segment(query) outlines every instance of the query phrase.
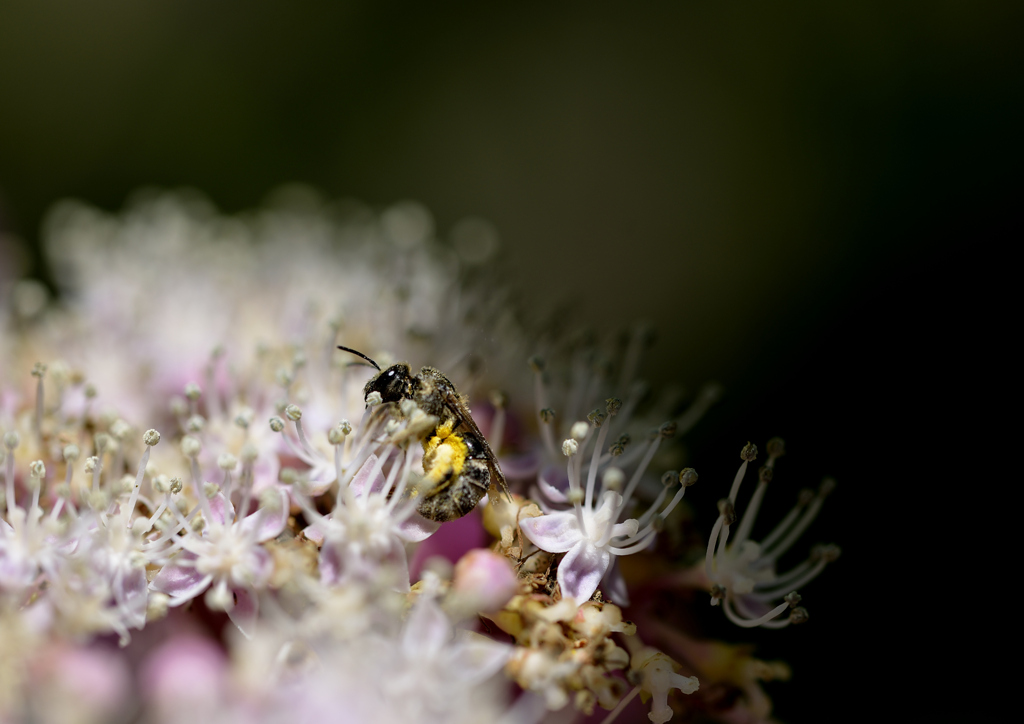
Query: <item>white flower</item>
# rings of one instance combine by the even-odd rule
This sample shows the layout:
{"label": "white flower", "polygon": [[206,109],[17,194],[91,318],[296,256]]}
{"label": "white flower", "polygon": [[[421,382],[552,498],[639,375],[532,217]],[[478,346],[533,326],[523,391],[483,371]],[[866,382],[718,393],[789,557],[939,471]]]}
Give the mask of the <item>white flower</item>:
{"label": "white flower", "polygon": [[[550,500],[570,502],[574,508],[570,511],[553,512],[549,507],[546,515],[522,520],[520,526],[527,538],[540,549],[553,553],[566,553],[558,565],[557,578],[563,595],[581,603],[589,599],[609,573],[614,558],[644,550],[652,543],[662,522],[683,497],[686,487],[696,481],[696,474],[689,468],[680,473],[667,473],[663,481],[666,486],[644,515],[619,522],[634,491],[662,439],[675,434],[675,425],[668,422],[651,436],[643,456],[623,494],[614,489],[604,489],[596,501],[595,491],[598,469],[617,455],[614,449],[602,456],[602,448],[611,424],[600,410],[590,414],[591,426],[590,435],[577,430],[580,437],[584,437],[583,445],[569,445],[573,440],[567,440],[562,449],[569,459],[567,471],[569,488],[567,496],[541,478],[541,485]],[[628,603],[628,596],[619,576],[608,576],[608,594],[621,603]],[[621,488],[623,476],[620,469],[608,466],[602,476],[602,488]],[[596,437],[584,489],[581,478],[583,471],[579,454]],[[607,400],[607,417],[614,417],[622,405],[615,398]],[[662,509],[668,489],[681,482],[671,501]]]}
{"label": "white flower", "polygon": [[[736,523],[735,500],[749,463],[756,459],[757,447],[749,443],[741,451],[742,463],[736,475],[728,498],[719,501],[720,514],[712,530],[706,552],[705,573],[711,585],[711,605],[721,604],[726,615],[734,624],[744,627],[780,628],[807,620],[807,610],[798,606],[801,598],[795,591],[814,578],[840,554],[835,545],[814,547],[810,558],[783,574],[776,574],[775,563],[796,541],[816,516],[824,499],[834,487],[834,481],[826,479],[816,494],[808,490],[802,491],[797,504],[761,543],[750,540],[749,536],[761,502],[773,475],[776,460],[785,452],[783,440],[776,438],[768,442],[769,459],[759,472],[759,482],[731,543],[729,539],[732,525]],[[779,618],[789,609],[789,617]]]}

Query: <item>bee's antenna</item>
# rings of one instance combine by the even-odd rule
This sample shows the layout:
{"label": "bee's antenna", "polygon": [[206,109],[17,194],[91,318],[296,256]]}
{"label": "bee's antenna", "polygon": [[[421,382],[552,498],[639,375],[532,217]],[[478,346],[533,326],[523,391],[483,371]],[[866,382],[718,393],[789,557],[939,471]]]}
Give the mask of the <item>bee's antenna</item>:
{"label": "bee's antenna", "polygon": [[338,349],[340,349],[352,353],[360,357],[368,362],[375,368],[379,371],[381,371],[381,369],[377,363],[366,355],[356,350],[346,347],[338,345]]}

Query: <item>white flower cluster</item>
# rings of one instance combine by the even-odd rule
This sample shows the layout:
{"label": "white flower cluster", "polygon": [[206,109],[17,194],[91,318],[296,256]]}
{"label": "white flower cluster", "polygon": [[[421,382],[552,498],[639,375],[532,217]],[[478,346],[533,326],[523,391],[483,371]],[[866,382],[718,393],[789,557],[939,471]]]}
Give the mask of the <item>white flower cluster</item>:
{"label": "white flower cluster", "polygon": [[[498,291],[475,295],[467,285],[488,278],[478,263],[494,248],[491,235],[476,249],[463,237],[459,255],[433,240],[433,223],[423,207],[405,202],[377,214],[357,205],[326,204],[308,190],[291,187],[257,212],[224,217],[196,194],[144,193],[120,216],[71,202],[58,205],[47,223],[47,248],[62,295],[59,305],[35,289],[35,304],[13,301],[2,308],[0,366],[0,721],[287,721],[306,718],[392,722],[531,722],[569,705],[590,715],[596,706],[662,723],[703,691],[695,674],[716,671],[669,635],[649,639],[621,614],[630,599],[618,561],[653,548],[697,473],[674,469],[664,441],[689,429],[717,396],[708,387],[681,416],[664,398],[645,408],[635,372],[645,337],[639,332],[626,345],[616,381],[594,344],[539,342],[564,368],[533,358],[535,409],[510,369],[525,375],[526,338]],[[727,543],[748,454],[712,533],[705,567],[683,584],[703,586],[740,626],[775,626],[807,617],[794,593],[766,612],[766,605],[818,574],[837,549],[827,547],[786,575],[775,576],[774,562],[810,524],[826,491],[802,503],[759,547],[747,538],[781,444],[770,444],[766,472],[730,547]],[[356,348],[387,364],[404,358],[435,365],[456,380],[497,461],[482,461],[480,441],[458,439],[459,429],[416,395],[366,394],[375,372],[349,353]],[[516,495],[482,504],[446,528],[419,513],[427,485],[444,487],[458,474],[423,470],[429,444],[445,446],[444,465],[499,465]],[[489,638],[472,631],[486,619]],[[761,690],[744,680],[752,702]]]}

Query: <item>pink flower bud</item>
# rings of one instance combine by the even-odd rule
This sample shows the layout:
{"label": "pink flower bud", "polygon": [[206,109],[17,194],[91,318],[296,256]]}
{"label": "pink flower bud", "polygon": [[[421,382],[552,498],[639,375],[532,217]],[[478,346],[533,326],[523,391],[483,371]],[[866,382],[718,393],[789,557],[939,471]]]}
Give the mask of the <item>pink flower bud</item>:
{"label": "pink flower bud", "polygon": [[462,607],[471,608],[479,612],[491,612],[499,610],[507,603],[518,590],[517,578],[505,557],[486,549],[473,549],[464,555],[455,566],[452,590]]}

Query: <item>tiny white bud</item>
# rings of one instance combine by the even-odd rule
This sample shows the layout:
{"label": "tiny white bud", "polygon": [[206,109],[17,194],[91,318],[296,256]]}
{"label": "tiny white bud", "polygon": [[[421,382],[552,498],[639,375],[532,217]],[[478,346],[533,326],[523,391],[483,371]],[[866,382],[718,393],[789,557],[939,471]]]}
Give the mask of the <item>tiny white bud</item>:
{"label": "tiny white bud", "polygon": [[283,368],[277,370],[275,375],[277,383],[281,386],[287,388],[293,383],[293,377],[291,372]]}
{"label": "tiny white bud", "polygon": [[153,521],[143,515],[131,521],[131,532],[137,536],[143,536],[148,533],[153,529]]}
{"label": "tiny white bud", "polygon": [[272,416],[269,421],[270,427],[273,432],[279,433],[283,431],[285,426],[284,420],[277,416]]}
{"label": "tiny white bud", "polygon": [[119,440],[123,440],[127,437],[131,430],[131,426],[127,422],[122,419],[117,419],[111,427],[110,432],[113,437]]}
{"label": "tiny white bud", "polygon": [[281,506],[281,497],[274,488],[266,488],[259,494],[259,508],[274,512],[279,511]]}
{"label": "tiny white bud", "polygon": [[157,475],[153,480],[153,486],[156,492],[163,494],[170,492],[170,481],[167,475]]}
{"label": "tiny white bud", "polygon": [[172,477],[170,480],[170,491],[172,494],[176,494],[180,493],[183,489],[183,482],[180,477]]}
{"label": "tiny white bud", "polygon": [[411,416],[416,411],[418,407],[414,401],[410,399],[403,399],[399,404],[399,409],[403,416]]}
{"label": "tiny white bud", "polygon": [[31,475],[37,478],[44,478],[46,473],[45,463],[41,460],[36,460],[31,463],[29,467]]}
{"label": "tiny white bud", "polygon": [[229,453],[222,453],[217,460],[217,464],[220,469],[227,471],[234,470],[237,465],[238,461],[236,457]]}
{"label": "tiny white bud", "polygon": [[31,371],[31,375],[35,377],[42,378],[45,374],[47,369],[46,365],[40,362],[36,362],[33,366]]}
{"label": "tiny white bud", "polygon": [[621,491],[625,481],[625,474],[620,468],[614,467],[609,467],[604,472],[602,476],[602,485],[605,490]]}
{"label": "tiny white bud", "polygon": [[207,481],[203,485],[203,492],[207,499],[210,499],[216,496],[220,491],[220,486],[215,483]]}
{"label": "tiny white bud", "polygon": [[347,436],[352,433],[352,427],[350,422],[346,419],[342,419],[338,426],[342,433]]}
{"label": "tiny white bud", "polygon": [[128,474],[126,474],[119,480],[121,493],[129,493],[133,491],[135,483],[135,476]]}
{"label": "tiny white bud", "polygon": [[190,400],[194,401],[198,400],[202,393],[201,389],[197,383],[187,383],[184,389],[185,396]]}
{"label": "tiny white bud", "polygon": [[106,491],[102,489],[95,490],[92,490],[87,493],[87,500],[90,507],[94,510],[101,510],[107,507],[109,503],[109,497]]}
{"label": "tiny white bud", "polygon": [[199,440],[192,436],[186,436],[182,439],[181,446],[181,452],[188,458],[194,458],[198,456],[201,451],[202,446]]}
{"label": "tiny white bud", "polygon": [[157,445],[160,441],[161,435],[156,429],[149,429],[144,433],[143,438],[144,444],[150,447]]}
{"label": "tiny white bud", "polygon": [[590,430],[590,426],[587,422],[579,421],[572,425],[570,431],[570,435],[574,440],[581,441],[586,438]]}
{"label": "tiny white bud", "polygon": [[206,522],[202,515],[198,514],[190,523],[190,529],[194,532],[198,533],[202,531],[206,526]]}
{"label": "tiny white bud", "polygon": [[176,396],[170,400],[170,410],[174,416],[179,418],[185,416],[188,411],[188,405],[184,398]]}
{"label": "tiny white bud", "polygon": [[201,432],[205,426],[205,419],[202,415],[196,414],[191,416],[190,416],[186,422],[186,429],[190,432]]}
{"label": "tiny white bud", "polygon": [[247,407],[241,407],[234,418],[234,424],[243,429],[247,429],[253,421],[255,414],[251,408]]}
{"label": "tiny white bud", "polygon": [[377,391],[372,391],[366,396],[365,401],[367,406],[372,407],[382,404],[382,398],[381,394]]}
{"label": "tiny white bud", "polygon": [[73,444],[69,444],[63,448],[63,457],[66,462],[72,463],[80,457],[80,450],[78,446]]}
{"label": "tiny white bud", "polygon": [[240,451],[240,455],[244,464],[249,464],[255,461],[258,456],[258,448],[251,442],[245,442]]}
{"label": "tiny white bud", "polygon": [[385,433],[388,435],[393,435],[399,430],[400,424],[398,420],[391,419],[386,423],[385,428]]}
{"label": "tiny white bud", "polygon": [[163,593],[151,591],[148,595],[147,603],[146,616],[146,621],[154,621],[165,617],[168,611],[169,605],[169,596]]}
{"label": "tiny white bud", "polygon": [[86,458],[84,466],[84,472],[88,474],[92,474],[96,469],[99,465],[99,458],[95,456],[91,456]]}
{"label": "tiny white bud", "polygon": [[17,432],[11,431],[4,434],[4,445],[10,452],[17,448],[20,442],[20,438]]}
{"label": "tiny white bud", "polygon": [[328,432],[328,441],[330,444],[335,446],[343,444],[345,437],[341,430],[336,427],[332,427]]}
{"label": "tiny white bud", "polygon": [[568,491],[567,500],[574,505],[576,504],[583,503],[585,498],[585,493],[582,488],[573,488]]}
{"label": "tiny white bud", "polygon": [[207,591],[204,600],[208,608],[212,610],[226,610],[233,605],[234,600],[232,593],[228,590],[227,586],[222,583],[211,587]]}
{"label": "tiny white bud", "polygon": [[285,414],[288,418],[294,422],[296,422],[301,419],[302,413],[301,409],[297,406],[293,404],[288,404],[285,409]]}
{"label": "tiny white bud", "polygon": [[566,439],[562,444],[562,452],[566,457],[570,457],[576,454],[579,446],[576,440],[572,439]]}

